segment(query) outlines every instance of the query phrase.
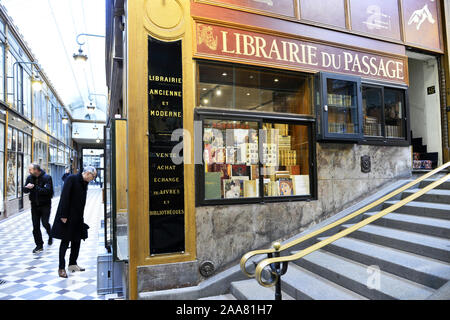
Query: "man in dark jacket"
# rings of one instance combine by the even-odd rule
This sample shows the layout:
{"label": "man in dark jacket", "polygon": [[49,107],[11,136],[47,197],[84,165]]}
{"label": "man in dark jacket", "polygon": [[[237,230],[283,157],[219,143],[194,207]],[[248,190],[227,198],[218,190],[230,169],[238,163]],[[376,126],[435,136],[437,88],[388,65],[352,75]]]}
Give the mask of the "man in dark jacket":
{"label": "man in dark jacket", "polygon": [[72,272],[86,270],[77,265],[77,260],[80,248],[81,239],[86,239],[87,233],[84,223],[84,211],[86,200],[88,185],[97,175],[95,167],[86,167],[82,173],[68,176],[65,180],[60,199],[52,230],[52,236],[61,240],[59,252],[59,266],[58,273],[60,277],[67,278],[67,274],[65,270],[65,255],[70,242],[71,248],[68,270]]}
{"label": "man in dark jacket", "polygon": [[41,221],[49,236],[48,244],[51,245],[53,241],[51,235],[50,236],[51,227],[49,223],[49,219],[51,211],[51,200],[53,196],[53,185],[51,176],[45,173],[45,171],[40,168],[39,164],[31,164],[29,167],[29,172],[30,174],[27,178],[23,189],[24,193],[28,193],[31,204],[31,208],[33,227],[33,234],[36,247],[33,251],[33,253],[37,253],[43,251],[43,241],[40,226]]}
{"label": "man in dark jacket", "polygon": [[65,182],[65,180],[70,174],[70,169],[67,167],[65,170],[65,172],[61,179],[62,179],[63,182]]}

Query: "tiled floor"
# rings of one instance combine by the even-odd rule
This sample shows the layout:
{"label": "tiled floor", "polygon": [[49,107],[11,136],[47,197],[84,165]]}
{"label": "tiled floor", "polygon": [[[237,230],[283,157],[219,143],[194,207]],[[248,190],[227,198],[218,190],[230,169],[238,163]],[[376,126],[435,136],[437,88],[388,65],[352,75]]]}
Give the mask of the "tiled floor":
{"label": "tiled floor", "polygon": [[[31,212],[29,211],[13,217],[0,223],[0,279],[7,282],[0,285],[0,300],[98,300],[104,297],[97,295],[97,253],[103,208],[101,201],[102,197],[101,189],[90,187],[85,210],[85,222],[90,226],[88,239],[82,242],[78,261],[78,265],[86,268],[86,272],[68,273],[69,279],[58,278],[58,253],[60,240],[55,239],[52,246],[47,245],[48,237],[43,227],[41,229],[45,243],[43,252],[39,254],[31,253],[35,246],[32,234]],[[59,198],[53,201],[50,223],[53,224]],[[66,263],[71,250],[67,249]]]}

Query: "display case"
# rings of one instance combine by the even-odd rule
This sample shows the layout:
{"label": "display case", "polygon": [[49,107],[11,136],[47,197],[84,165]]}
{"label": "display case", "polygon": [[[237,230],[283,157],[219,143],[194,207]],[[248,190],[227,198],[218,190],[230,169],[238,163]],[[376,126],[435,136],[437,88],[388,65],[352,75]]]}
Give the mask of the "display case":
{"label": "display case", "polygon": [[105,130],[105,200],[105,215],[104,219],[105,231],[105,246],[108,250],[108,252],[112,252],[114,261],[128,261],[128,226],[127,205],[126,158],[122,155],[126,154],[126,120],[122,119],[112,119],[110,125]]}
{"label": "display case", "polygon": [[319,126],[318,127],[318,136],[319,140],[339,140],[358,141],[362,139],[362,126],[363,120],[362,116],[361,87],[361,79],[357,77],[326,73],[319,73],[316,89],[316,107]]}
{"label": "display case", "polygon": [[235,112],[229,112],[210,109],[196,108],[196,119],[202,123],[202,137],[194,141],[203,141],[202,146],[203,161],[201,165],[197,165],[196,176],[197,185],[196,200],[197,205],[214,205],[311,200],[316,199],[315,146],[314,133],[314,118],[300,116],[296,117],[265,113]]}

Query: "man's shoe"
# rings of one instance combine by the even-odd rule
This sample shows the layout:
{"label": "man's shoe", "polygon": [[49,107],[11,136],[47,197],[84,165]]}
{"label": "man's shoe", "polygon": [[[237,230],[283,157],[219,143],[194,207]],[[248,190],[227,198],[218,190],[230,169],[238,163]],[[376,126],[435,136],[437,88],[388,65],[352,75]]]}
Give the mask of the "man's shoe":
{"label": "man's shoe", "polygon": [[66,269],[58,269],[58,273],[59,277],[66,278],[68,278],[67,274],[65,270]]}
{"label": "man's shoe", "polygon": [[69,271],[72,272],[76,272],[85,271],[85,268],[83,268],[77,265],[69,265],[68,268]]}
{"label": "man's shoe", "polygon": [[53,243],[53,241],[52,237],[49,237],[48,244],[50,247]]}
{"label": "man's shoe", "polygon": [[43,247],[42,246],[37,246],[32,252],[34,253],[38,253],[43,251]]}

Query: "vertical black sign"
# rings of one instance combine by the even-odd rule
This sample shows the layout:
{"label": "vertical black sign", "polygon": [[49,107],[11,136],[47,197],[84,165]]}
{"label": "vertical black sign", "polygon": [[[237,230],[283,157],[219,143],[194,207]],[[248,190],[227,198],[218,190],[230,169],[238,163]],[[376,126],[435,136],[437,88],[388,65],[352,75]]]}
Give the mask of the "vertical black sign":
{"label": "vertical black sign", "polygon": [[149,97],[148,101],[149,121],[149,192],[150,254],[158,254],[180,252],[185,251],[184,216],[184,167],[183,163],[175,165],[172,159],[173,147],[181,142],[171,140],[171,135],[174,130],[183,128],[182,64],[182,53],[181,40],[173,42],[165,42],[149,37],[148,44],[148,83]]}

